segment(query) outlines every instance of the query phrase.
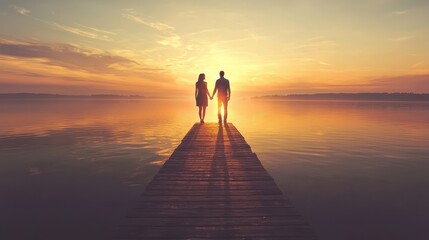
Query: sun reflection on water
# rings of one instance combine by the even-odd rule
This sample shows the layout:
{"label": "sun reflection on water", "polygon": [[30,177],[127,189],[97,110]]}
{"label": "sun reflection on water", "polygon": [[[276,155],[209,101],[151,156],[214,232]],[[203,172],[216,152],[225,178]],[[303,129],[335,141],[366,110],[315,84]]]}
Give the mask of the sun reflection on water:
{"label": "sun reflection on water", "polygon": [[[358,226],[368,232],[377,231],[371,228],[378,221],[412,231],[417,218],[428,218],[420,208],[429,208],[428,176],[429,162],[429,105],[424,103],[312,102],[296,102],[238,100],[232,99],[229,103],[228,121],[235,125],[282,189],[316,229],[326,230],[334,226],[336,233],[348,225]],[[0,189],[6,197],[3,201],[5,206],[13,206],[18,201],[24,201],[20,212],[12,212],[14,208],[4,209],[2,216],[15,216],[22,226],[31,226],[39,220],[34,216],[44,216],[44,221],[58,228],[62,227],[55,217],[41,214],[47,211],[75,217],[76,226],[82,229],[94,222],[112,226],[129,206],[129,202],[134,200],[181,141],[183,137],[198,119],[198,113],[194,101],[174,100],[138,100],[134,101],[113,100],[109,101],[70,101],[0,102],[0,108],[4,110],[0,119]],[[208,104],[206,122],[217,122],[217,102],[216,98]],[[66,198],[71,194],[79,197],[79,203],[73,207],[67,206]],[[119,212],[113,212],[106,199],[114,203]],[[371,209],[380,209],[379,215],[374,215]],[[343,216],[344,211],[356,220]],[[106,218],[106,213],[112,214],[110,220]],[[31,189],[37,189],[37,194],[32,194]],[[29,212],[41,212],[28,216]],[[405,204],[410,207],[397,208]],[[2,222],[14,223],[8,219]],[[40,207],[34,210],[34,204]],[[357,195],[360,203],[355,201]]]}

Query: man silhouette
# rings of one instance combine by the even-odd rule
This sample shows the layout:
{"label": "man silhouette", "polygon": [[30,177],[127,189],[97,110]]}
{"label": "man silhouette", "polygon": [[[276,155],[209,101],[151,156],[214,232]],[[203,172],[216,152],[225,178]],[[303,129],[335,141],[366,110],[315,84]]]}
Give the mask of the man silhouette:
{"label": "man silhouette", "polygon": [[224,111],[224,116],[223,121],[225,125],[227,122],[228,110],[228,102],[230,99],[231,93],[229,80],[225,78],[224,77],[224,71],[220,71],[219,76],[220,74],[220,78],[216,81],[214,90],[211,99],[213,98],[217,91],[218,93],[218,118],[219,124],[222,124],[222,118],[221,111],[223,105]]}

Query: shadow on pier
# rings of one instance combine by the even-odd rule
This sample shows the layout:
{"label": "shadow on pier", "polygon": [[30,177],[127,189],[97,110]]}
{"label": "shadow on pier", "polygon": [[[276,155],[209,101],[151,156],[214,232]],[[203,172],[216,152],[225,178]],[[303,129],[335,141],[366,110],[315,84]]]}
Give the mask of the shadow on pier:
{"label": "shadow on pier", "polygon": [[205,124],[195,124],[144,191],[138,204],[129,214],[123,224],[119,227],[116,239],[301,239],[316,239],[314,232],[302,218],[296,210],[287,200],[239,132],[231,123],[224,126],[212,123]]}

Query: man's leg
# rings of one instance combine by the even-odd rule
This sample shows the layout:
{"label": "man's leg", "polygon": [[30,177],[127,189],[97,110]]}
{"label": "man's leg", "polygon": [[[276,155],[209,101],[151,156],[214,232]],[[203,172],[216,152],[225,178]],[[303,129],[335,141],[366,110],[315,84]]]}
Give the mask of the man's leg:
{"label": "man's leg", "polygon": [[224,112],[224,121],[225,125],[227,123],[228,109],[228,100],[226,99],[225,98],[223,102]]}
{"label": "man's leg", "polygon": [[222,121],[221,111],[222,105],[222,99],[218,98],[218,121],[221,125]]}

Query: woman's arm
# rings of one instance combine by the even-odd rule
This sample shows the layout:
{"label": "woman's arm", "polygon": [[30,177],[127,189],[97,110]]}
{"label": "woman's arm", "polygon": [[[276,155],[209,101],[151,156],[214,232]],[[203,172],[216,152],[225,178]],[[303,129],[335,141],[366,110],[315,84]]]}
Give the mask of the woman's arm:
{"label": "woman's arm", "polygon": [[197,97],[198,91],[197,84],[196,82],[195,87],[195,100]]}
{"label": "woman's arm", "polygon": [[211,96],[209,91],[207,87],[207,83],[206,86],[206,92],[209,98],[212,99],[212,96]]}

